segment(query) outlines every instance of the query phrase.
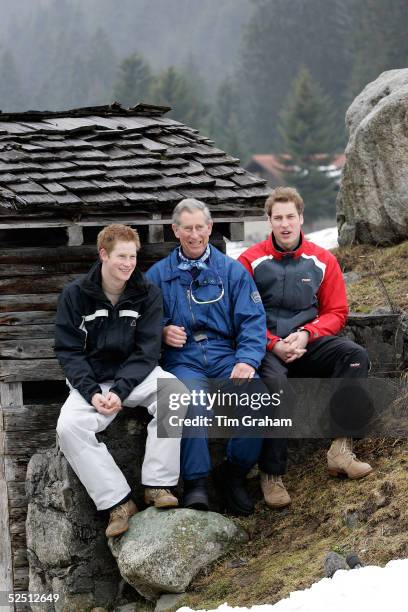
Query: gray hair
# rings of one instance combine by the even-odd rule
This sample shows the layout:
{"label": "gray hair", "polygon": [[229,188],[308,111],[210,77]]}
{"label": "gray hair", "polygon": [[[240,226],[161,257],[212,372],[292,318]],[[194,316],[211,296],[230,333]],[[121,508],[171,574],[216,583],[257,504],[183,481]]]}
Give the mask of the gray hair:
{"label": "gray hair", "polygon": [[211,214],[206,204],[196,199],[192,198],[187,198],[180,201],[176,206],[173,211],[172,219],[172,223],[180,227],[180,218],[181,214],[185,211],[192,213],[197,210],[202,211],[204,215],[206,224],[212,223]]}

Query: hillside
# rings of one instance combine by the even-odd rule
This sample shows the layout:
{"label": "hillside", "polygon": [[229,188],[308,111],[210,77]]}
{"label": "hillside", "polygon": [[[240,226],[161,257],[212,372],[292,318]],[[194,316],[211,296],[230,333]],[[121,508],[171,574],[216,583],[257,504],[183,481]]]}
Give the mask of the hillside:
{"label": "hillside", "polygon": [[398,311],[408,311],[408,241],[404,241],[398,245],[382,248],[366,245],[361,245],[350,247],[340,247],[332,251],[336,256],[344,273],[351,273],[346,275],[347,283],[347,290],[350,308],[352,312],[368,313],[378,308],[386,308]]}
{"label": "hillside", "polygon": [[[284,480],[293,500],[291,507],[280,511],[267,509],[262,500],[257,477],[251,479],[251,487],[258,500],[255,516],[238,520],[250,535],[250,542],[224,559],[209,572],[197,578],[181,603],[196,609],[214,608],[224,602],[234,605],[250,605],[277,602],[294,590],[306,588],[324,575],[323,566],[325,555],[331,550],[344,554],[355,551],[366,564],[385,565],[390,559],[408,557],[408,442],[400,439],[374,439],[357,442],[356,448],[359,458],[369,461],[376,470],[368,477],[359,481],[330,478],[327,473],[324,442],[300,461],[298,456],[300,449],[292,448],[292,463]],[[390,308],[389,299],[394,309],[408,310],[408,241],[397,246],[382,248],[363,246],[336,248],[334,252],[349,280],[347,289],[351,310],[364,313],[380,308]]]}

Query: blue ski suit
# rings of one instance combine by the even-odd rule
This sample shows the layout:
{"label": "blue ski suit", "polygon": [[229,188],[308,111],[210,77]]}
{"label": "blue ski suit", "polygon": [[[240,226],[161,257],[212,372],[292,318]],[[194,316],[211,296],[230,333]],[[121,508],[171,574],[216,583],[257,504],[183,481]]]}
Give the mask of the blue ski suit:
{"label": "blue ski suit", "polygon": [[[147,279],[158,286],[162,290],[164,305],[164,326],[171,325],[183,326],[187,336],[187,342],[181,349],[164,345],[162,359],[164,367],[184,382],[191,389],[206,389],[206,378],[229,379],[232,370],[236,363],[246,363],[258,369],[266,351],[266,319],[264,309],[256,285],[241,264],[210,246],[210,257],[206,267],[193,276],[190,271],[179,269],[178,249],[173,250],[166,258],[153,265],[146,274]],[[205,436],[197,438],[183,438],[181,448],[181,473],[184,479],[189,480],[206,476],[211,466],[207,440]],[[233,438],[228,442],[227,455],[230,461],[248,470],[256,463],[261,450],[262,440],[251,438]],[[205,407],[201,407],[201,414],[205,414]]]}

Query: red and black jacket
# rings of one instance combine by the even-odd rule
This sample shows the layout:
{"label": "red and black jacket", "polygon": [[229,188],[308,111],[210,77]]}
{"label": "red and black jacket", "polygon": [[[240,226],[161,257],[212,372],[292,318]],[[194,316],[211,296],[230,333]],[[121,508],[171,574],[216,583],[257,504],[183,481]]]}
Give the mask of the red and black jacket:
{"label": "red and black jacket", "polygon": [[344,280],[338,262],[331,252],[305,239],[302,232],[300,246],[294,251],[285,252],[277,250],[271,237],[247,249],[238,259],[252,275],[260,293],[267,316],[268,338],[267,350],[271,351],[278,340],[285,337],[300,327],[305,328],[309,333],[309,343],[322,336],[335,335],[344,327],[347,318],[348,307]]}

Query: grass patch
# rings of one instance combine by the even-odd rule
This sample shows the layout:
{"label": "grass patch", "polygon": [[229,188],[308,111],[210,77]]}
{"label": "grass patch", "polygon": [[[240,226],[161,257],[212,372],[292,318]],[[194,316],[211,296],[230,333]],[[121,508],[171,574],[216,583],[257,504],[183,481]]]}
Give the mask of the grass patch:
{"label": "grass patch", "polygon": [[389,308],[389,298],[396,311],[408,310],[408,272],[407,268],[408,252],[408,240],[397,245],[388,247],[377,247],[369,245],[360,245],[348,247],[339,247],[333,251],[339,262],[343,272],[352,272],[358,275],[359,279],[347,285],[347,293],[351,311],[357,312],[368,313],[375,309],[384,307]]}
{"label": "grass patch", "polygon": [[[289,595],[291,591],[306,588],[324,576],[323,564],[326,554],[332,550],[341,554],[356,552],[366,564],[383,565],[393,558],[408,556],[408,511],[406,501],[408,494],[408,441],[382,439],[360,441],[356,449],[359,457],[370,462],[375,469],[374,473],[362,480],[333,479],[326,474],[325,449],[314,451],[301,466],[292,466],[284,480],[293,499],[291,508],[278,511],[267,509],[258,493],[256,512],[252,517],[236,520],[252,535],[249,542],[233,551],[206,574],[202,574],[194,581],[182,603],[196,609],[213,609],[225,602],[232,606],[247,606],[275,602]],[[250,485],[257,489],[256,477]]]}

